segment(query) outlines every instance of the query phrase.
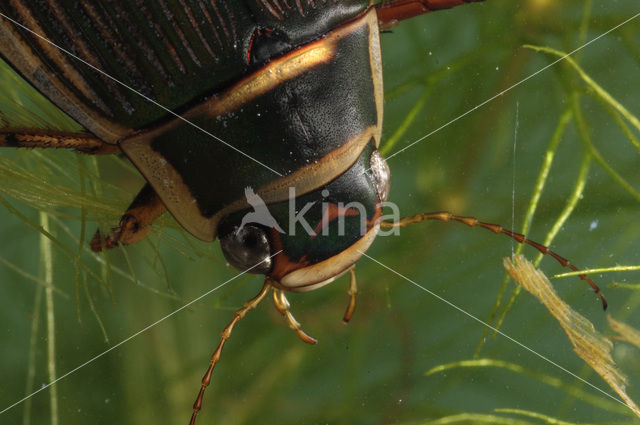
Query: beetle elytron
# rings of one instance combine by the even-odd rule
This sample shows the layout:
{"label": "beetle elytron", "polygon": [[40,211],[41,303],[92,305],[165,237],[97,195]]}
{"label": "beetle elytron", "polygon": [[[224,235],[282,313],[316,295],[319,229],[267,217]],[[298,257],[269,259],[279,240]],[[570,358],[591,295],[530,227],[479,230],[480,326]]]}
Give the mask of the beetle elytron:
{"label": "beetle elytron", "polygon": [[[76,134],[18,128],[0,129],[0,146],[70,148],[90,154],[126,154],[148,181],[111,234],[94,237],[91,248],[97,250],[140,241],[150,232],[152,222],[167,209],[187,231],[206,242],[219,238],[225,257],[237,268],[267,275],[260,293],[239,310],[225,330],[204,377],[190,422],[194,423],[214,367],[234,325],[272,290],[276,307],[305,342],[315,343],[292,317],[284,291],[306,291],[321,287],[351,269],[351,296],[345,320],[354,312],[355,283],[352,266],[374,240],[380,227],[402,226],[427,219],[452,220],[506,234],[548,253],[546,248],[502,228],[446,213],[424,214],[394,223],[381,221],[381,207],[389,192],[389,169],[376,147],[380,144],[383,102],[379,25],[390,26],[404,18],[477,0],[314,1],[308,0],[185,1],[165,2],[111,1],[84,2],[69,5],[49,0],[32,7],[16,0],[9,0],[0,5],[0,54],[16,71],[87,130]],[[259,224],[242,222],[251,210],[249,193],[257,195],[280,225],[289,222],[292,187],[297,205],[308,205],[305,218],[317,232],[294,231],[284,232]],[[360,211],[340,206],[355,202],[365,207]],[[336,236],[338,221],[346,231]],[[574,267],[553,253],[565,266]]]}

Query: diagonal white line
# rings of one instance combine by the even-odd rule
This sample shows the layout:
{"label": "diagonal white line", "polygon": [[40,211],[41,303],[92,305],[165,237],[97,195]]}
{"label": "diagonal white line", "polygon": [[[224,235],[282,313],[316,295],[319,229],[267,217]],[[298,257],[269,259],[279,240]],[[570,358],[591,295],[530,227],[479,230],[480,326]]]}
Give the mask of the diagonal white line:
{"label": "diagonal white line", "polygon": [[583,49],[603,37],[640,16],[640,12],[631,17],[591,40],[578,47],[564,56],[556,60],[544,67],[533,73],[516,83],[505,89],[453,119],[442,125],[436,129],[423,136],[401,149],[393,153],[386,158],[388,160],[410,148],[420,142],[436,133],[492,101],[501,96],[558,63],[570,56]]}
{"label": "diagonal white line", "polygon": [[[247,273],[259,265],[267,259],[265,259],[229,279],[201,295],[184,305],[133,334],[111,347],[74,368],[28,395],[1,410],[0,415],[18,405],[61,380],[69,376],[88,365],[143,333],[149,330],[174,315],[190,306],[226,285],[230,282]],[[281,250],[268,257],[272,258],[283,250]]]}
{"label": "diagonal white line", "polygon": [[444,298],[412,280],[395,270],[373,258],[362,251],[358,250],[362,255],[386,269],[412,284],[418,288],[429,294],[472,319],[502,336],[538,357],[554,366],[615,401],[629,408],[624,402],[565,368],[542,354],[536,351],[494,327]]}
{"label": "diagonal white line", "polygon": [[242,155],[274,173],[280,177],[283,175],[261,162],[228,143],[194,123],[188,120],[147,96],[96,67],[67,50],[56,44],[44,37],[4,14],[0,12],[0,16],[6,19],[15,25],[25,30],[68,55],[81,62],[92,69],[124,87],[177,118],[211,137]]}

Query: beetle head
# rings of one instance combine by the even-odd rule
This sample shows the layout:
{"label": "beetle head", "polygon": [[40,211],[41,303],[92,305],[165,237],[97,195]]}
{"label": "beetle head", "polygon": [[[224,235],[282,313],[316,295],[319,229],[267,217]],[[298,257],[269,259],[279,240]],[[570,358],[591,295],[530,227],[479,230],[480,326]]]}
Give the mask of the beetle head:
{"label": "beetle head", "polygon": [[245,195],[252,208],[228,215],[221,221],[218,232],[223,252],[229,263],[242,270],[267,275],[284,289],[296,291],[307,291],[327,284],[350,268],[372,243],[378,231],[383,204],[386,200],[389,192],[390,173],[386,162],[371,142],[362,152],[358,159],[348,170],[326,185],[306,194],[296,194],[294,187],[290,189],[290,200],[266,205],[251,188],[245,188]]}

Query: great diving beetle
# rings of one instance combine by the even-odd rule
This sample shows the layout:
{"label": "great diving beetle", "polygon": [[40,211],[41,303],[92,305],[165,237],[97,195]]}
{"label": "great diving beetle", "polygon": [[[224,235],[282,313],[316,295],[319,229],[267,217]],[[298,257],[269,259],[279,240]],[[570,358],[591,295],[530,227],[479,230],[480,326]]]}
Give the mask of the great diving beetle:
{"label": "great diving beetle", "polygon": [[[69,64],[74,61],[21,28],[5,21],[2,27],[3,57],[33,84],[89,131],[80,135],[36,133],[17,129],[2,134],[2,143],[8,146],[41,146],[45,143],[92,153],[115,153],[122,150],[149,180],[115,230],[103,240],[95,238],[94,249],[134,242],[145,236],[151,222],[167,208],[189,232],[206,241],[220,237],[228,261],[246,270],[265,258],[264,248],[271,245],[269,253],[284,250],[273,257],[273,264],[262,264],[253,270],[270,276],[258,300],[272,287],[278,288],[276,303],[293,327],[296,322],[288,311],[283,290],[311,290],[329,282],[351,266],[374,239],[380,212],[377,206],[388,194],[388,171],[377,151],[382,115],[380,56],[377,38],[377,20],[389,23],[427,10],[453,6],[463,1],[424,2],[396,1],[373,6],[364,2],[344,2],[324,8],[283,7],[279,2],[250,3],[252,15],[242,11],[245,5],[220,3],[224,10],[200,8],[209,25],[210,37],[195,22],[194,9],[179,10],[145,7],[133,12],[127,4],[89,6],[67,11],[69,18],[54,26],[61,12],[53,7],[37,10],[11,4],[0,10],[9,18],[38,25],[52,41],[141,92],[199,127],[195,128],[122,88],[107,76]],[[358,199],[367,206],[367,233],[329,246],[319,238],[313,241],[315,252],[295,238],[251,225],[238,243],[238,227],[248,207],[244,187],[252,187],[279,220],[290,212],[277,204],[289,198],[289,186],[304,203],[320,203],[327,189],[334,204],[353,201],[354,187],[361,192]],[[111,8],[150,18],[149,25],[138,34],[105,33]],[[211,193],[211,183],[219,175],[238,175],[244,179],[230,179],[223,193]],[[220,80],[197,70],[212,69],[201,60],[208,54],[208,60],[221,65]],[[343,87],[331,76],[350,71],[360,78]],[[173,39],[152,39],[158,29],[171,27]],[[327,109],[327,92],[344,102]],[[87,36],[86,25],[101,30],[101,37]],[[289,158],[281,167],[270,165],[269,158]],[[243,20],[257,15],[265,19],[243,27]],[[215,143],[200,133],[203,129],[223,140]],[[112,37],[135,38],[143,43],[122,43]],[[225,157],[225,161],[211,169],[211,158]],[[192,77],[187,87],[177,76],[186,74]],[[246,241],[253,241],[259,252],[248,251]],[[123,20],[113,25],[126,26],[127,13],[118,13]],[[231,26],[223,14],[240,18]],[[223,144],[231,139],[238,153]],[[116,59],[111,64],[103,60],[110,55]],[[138,52],[141,61],[128,60]],[[170,48],[182,43],[183,51]],[[355,63],[362,72],[352,72]],[[301,337],[311,343],[298,327]],[[312,97],[314,104],[303,102]],[[167,92],[162,84],[172,86]],[[172,141],[181,140],[179,148]],[[71,38],[72,46],[64,45]]]}

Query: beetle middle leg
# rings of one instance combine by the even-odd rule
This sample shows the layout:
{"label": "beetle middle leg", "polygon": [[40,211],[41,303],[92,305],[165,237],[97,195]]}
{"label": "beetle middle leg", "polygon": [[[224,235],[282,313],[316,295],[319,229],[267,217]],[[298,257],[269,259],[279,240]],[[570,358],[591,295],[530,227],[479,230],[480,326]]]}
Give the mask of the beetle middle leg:
{"label": "beetle middle leg", "polygon": [[273,300],[276,308],[285,318],[290,328],[295,331],[299,338],[304,342],[313,345],[317,343],[317,340],[307,334],[301,329],[301,325],[295,318],[290,311],[290,304],[283,290],[273,287]]}
{"label": "beetle middle leg", "polygon": [[95,234],[90,243],[91,249],[95,252],[99,252],[103,249],[111,249],[116,247],[119,243],[126,244],[130,244],[138,242],[148,236],[151,231],[151,226],[152,222],[165,212],[166,208],[156,193],[150,185],[146,184],[139,193],[123,215],[118,226],[114,228],[103,238],[99,230]]}

